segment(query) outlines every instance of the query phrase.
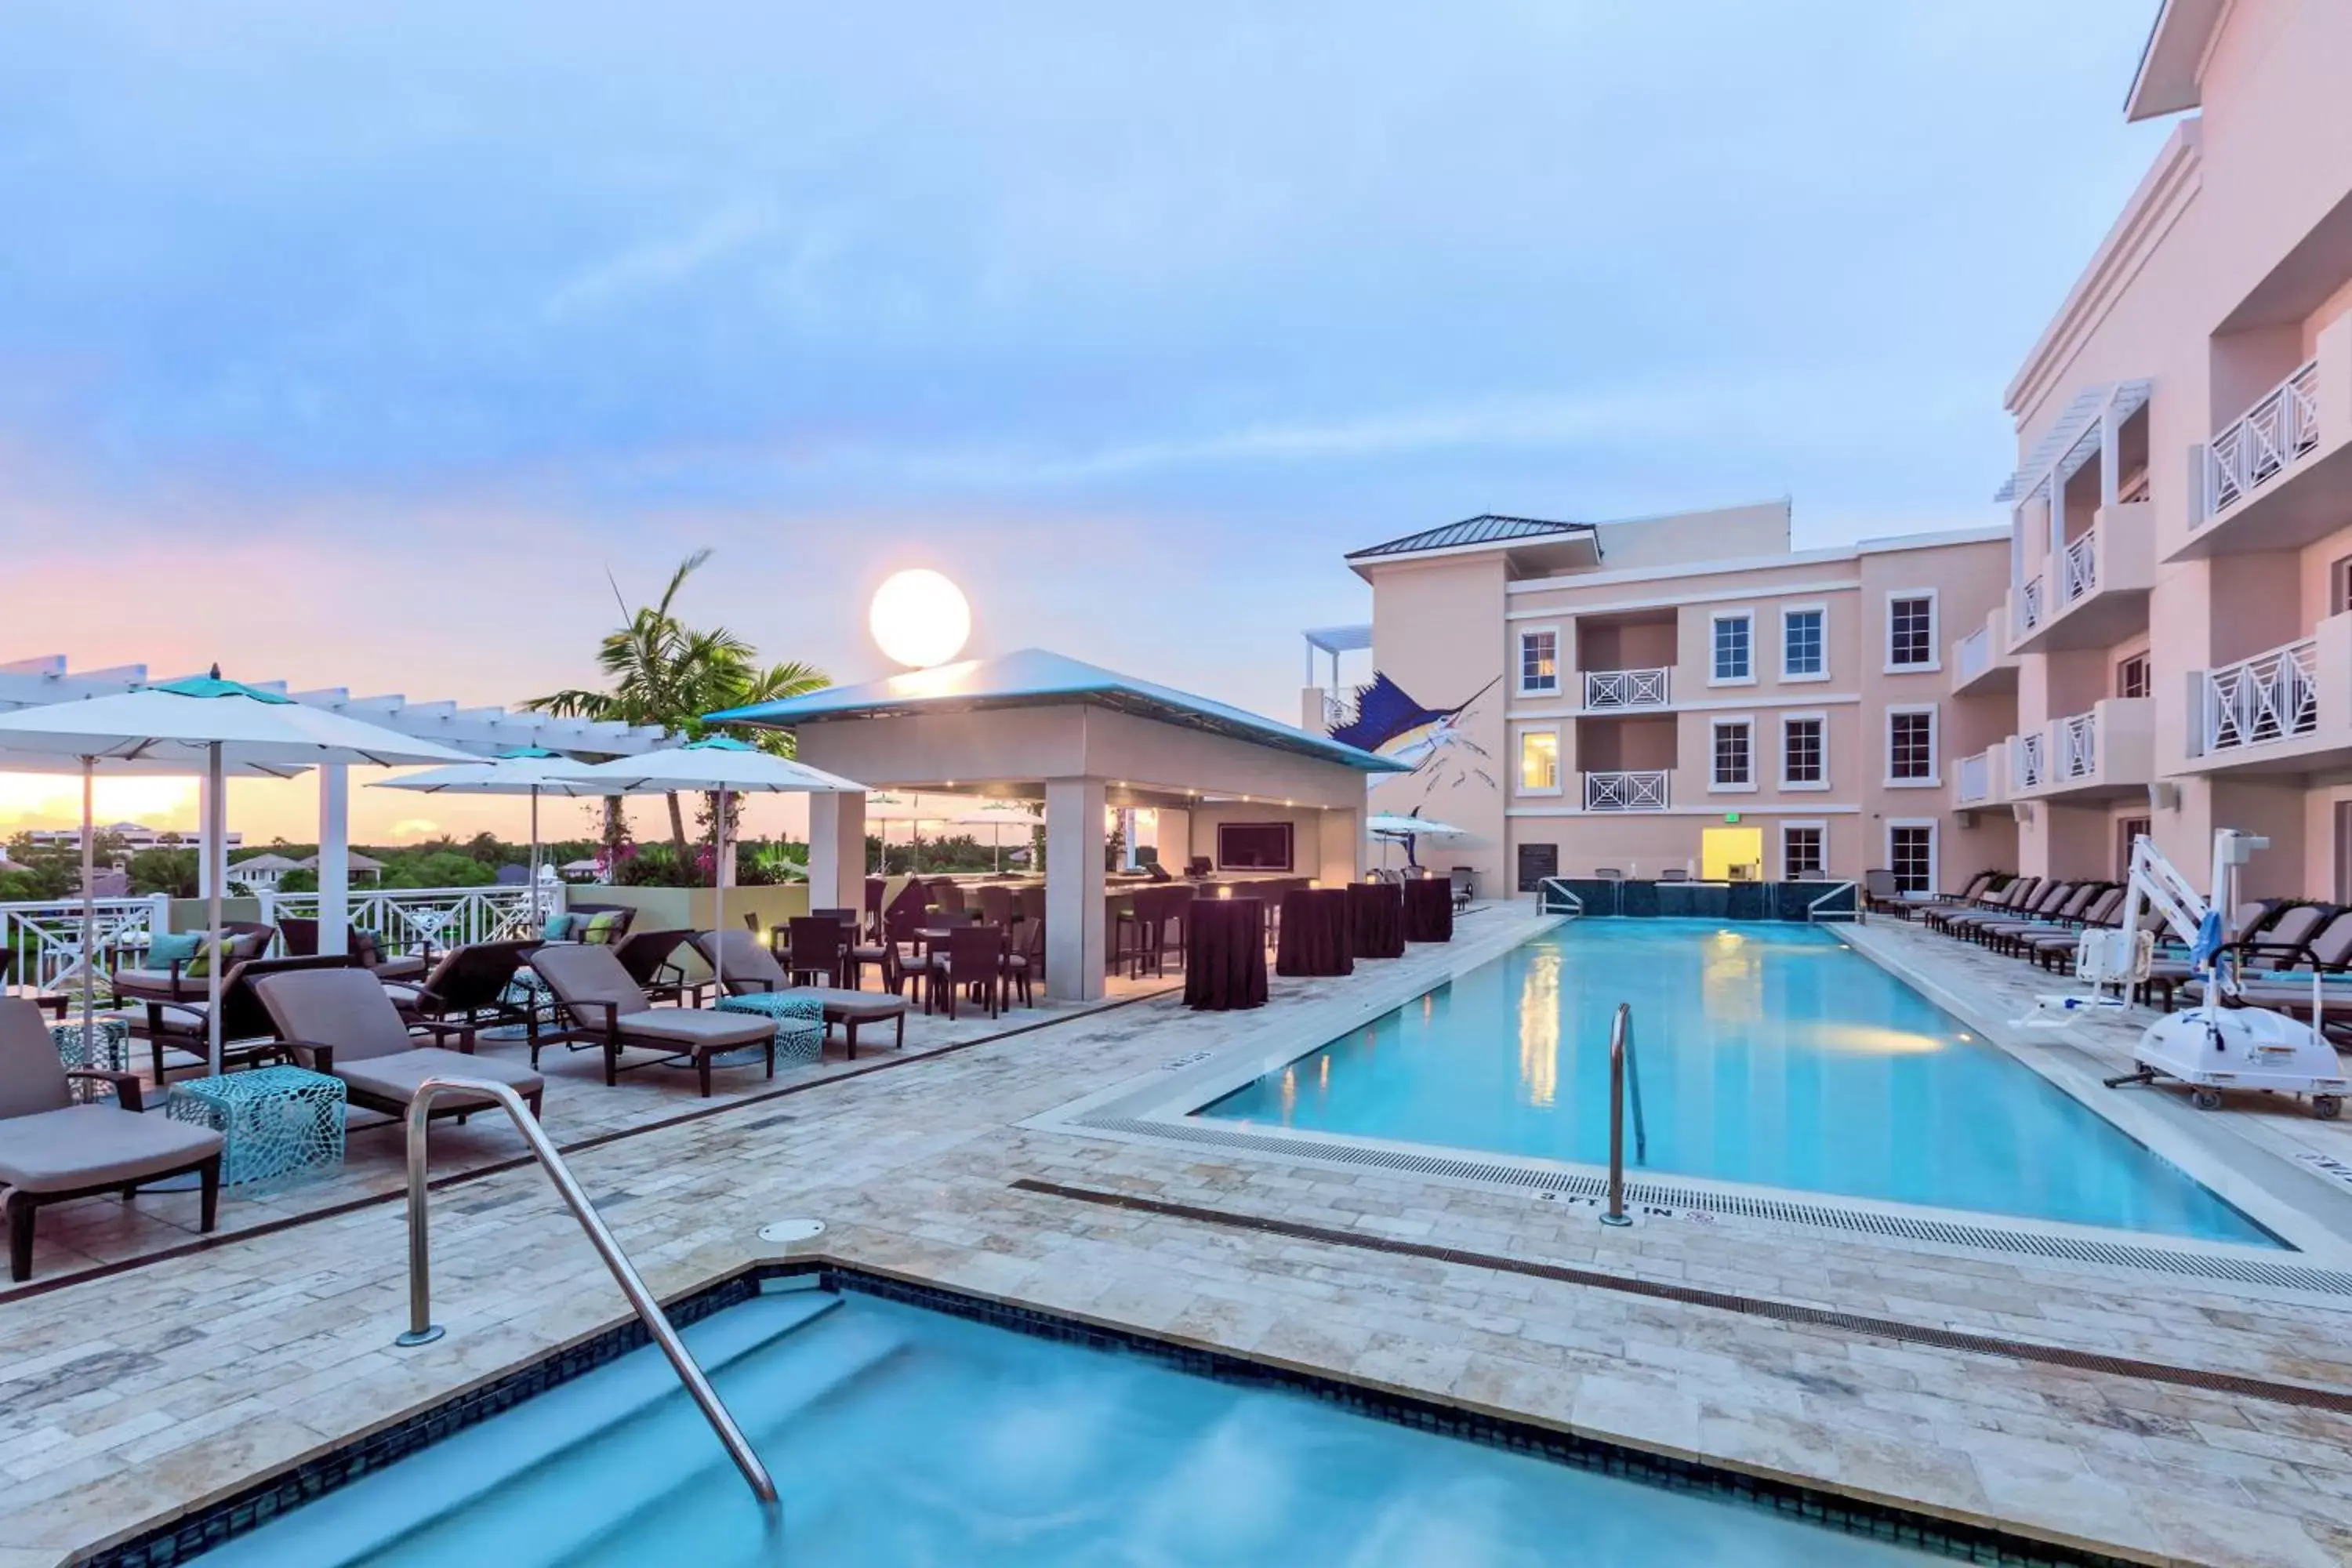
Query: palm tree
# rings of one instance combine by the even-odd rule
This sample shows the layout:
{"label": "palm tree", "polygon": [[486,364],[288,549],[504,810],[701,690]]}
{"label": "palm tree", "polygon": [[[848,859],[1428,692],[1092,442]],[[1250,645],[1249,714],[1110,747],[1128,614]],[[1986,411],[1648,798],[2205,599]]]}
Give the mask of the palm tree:
{"label": "palm tree", "polygon": [[[692,739],[705,731],[701,715],[719,710],[803,694],[831,684],[824,671],[797,660],[760,668],[752,647],[727,629],[696,630],[679,621],[672,607],[685,583],[712,554],[707,547],[689,555],[677,568],[657,603],[634,609],[620,600],[625,623],[601,639],[596,661],[609,682],[608,689],[568,689],[529,700],[525,707],[556,715],[654,727]],[[688,857],[688,837],[679,799],[675,792],[667,795],[673,844],[682,864]],[[605,837],[609,847],[622,837],[620,804],[616,798],[606,800]],[[792,754],[791,736],[764,731],[755,742],[783,756]]]}

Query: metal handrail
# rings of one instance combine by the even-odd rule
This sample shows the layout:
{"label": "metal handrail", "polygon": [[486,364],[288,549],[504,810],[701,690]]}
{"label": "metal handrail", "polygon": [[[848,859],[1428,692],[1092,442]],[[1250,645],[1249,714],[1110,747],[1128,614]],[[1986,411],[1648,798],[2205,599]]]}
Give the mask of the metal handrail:
{"label": "metal handrail", "polygon": [[432,1101],[444,1093],[486,1096],[503,1107],[616,1280],[651,1337],[661,1349],[759,1500],[772,1506],[778,1500],[772,1479],[650,1292],[522,1100],[509,1085],[477,1079],[436,1076],[424,1079],[410,1101],[407,1132],[410,1328],[394,1341],[404,1348],[424,1344],[443,1337],[445,1330],[431,1322],[427,1200],[427,1129]]}
{"label": "metal handrail", "polygon": [[1631,1005],[1621,1002],[1613,1016],[1610,1044],[1610,1155],[1608,1183],[1608,1208],[1601,1219],[1605,1226],[1622,1226],[1632,1224],[1623,1208],[1623,1139],[1625,1105],[1630,1084],[1637,1163],[1646,1163],[1646,1138],[1638,1080],[1638,1068],[1633,1047]]}

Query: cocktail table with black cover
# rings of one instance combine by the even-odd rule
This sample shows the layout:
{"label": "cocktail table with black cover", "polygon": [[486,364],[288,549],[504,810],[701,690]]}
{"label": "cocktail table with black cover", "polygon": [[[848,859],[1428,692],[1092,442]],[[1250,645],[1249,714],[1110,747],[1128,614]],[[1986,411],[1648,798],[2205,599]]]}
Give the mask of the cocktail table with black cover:
{"label": "cocktail table with black cover", "polygon": [[1283,895],[1276,973],[1285,976],[1334,976],[1352,973],[1353,964],[1348,895],[1345,888],[1295,889]]}
{"label": "cocktail table with black cover", "polygon": [[1389,959],[1402,956],[1404,952],[1401,889],[1391,883],[1350,883],[1346,890],[1349,913],[1352,952],[1356,958]]}
{"label": "cocktail table with black cover", "polygon": [[1191,908],[1191,928],[1186,957],[1185,1003],[1190,1007],[1205,1010],[1225,1010],[1258,1007],[1266,1002],[1267,987],[1262,900],[1196,898]]}
{"label": "cocktail table with black cover", "polygon": [[1450,879],[1433,878],[1408,879],[1402,885],[1402,924],[1404,940],[1409,942],[1450,942],[1453,930],[1453,890]]}

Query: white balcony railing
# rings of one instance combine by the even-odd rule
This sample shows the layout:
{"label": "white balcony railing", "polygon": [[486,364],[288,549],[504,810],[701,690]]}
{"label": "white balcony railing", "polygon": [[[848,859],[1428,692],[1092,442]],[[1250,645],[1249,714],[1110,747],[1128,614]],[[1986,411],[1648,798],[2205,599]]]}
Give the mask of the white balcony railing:
{"label": "white balcony railing", "polygon": [[2035,731],[2019,735],[2011,748],[2014,785],[2021,791],[2039,787],[2048,775],[2046,737],[2044,732]]}
{"label": "white balcony railing", "polygon": [[1590,772],[1584,773],[1584,809],[1589,812],[1622,812],[1661,811],[1667,808],[1669,773],[1662,770]]}
{"label": "white balcony railing", "polygon": [[1964,684],[1983,674],[1990,668],[1993,653],[1989,627],[1979,626],[1959,641],[1957,651],[1958,683]]}
{"label": "white balcony railing", "polygon": [[1658,708],[1669,704],[1670,669],[1657,668],[1584,672],[1584,710],[1601,711]]}
{"label": "white balcony railing", "polygon": [[2230,666],[2205,671],[2202,686],[2201,741],[2203,753],[2211,754],[2311,733],[2317,728],[2316,640],[2306,638]]}
{"label": "white balcony railing", "polygon": [[2079,781],[2095,778],[2098,769],[2096,712],[2086,712],[2067,717],[2057,721],[2053,728],[2058,742],[2057,771],[2059,778],[2065,781]]}
{"label": "white balcony railing", "polygon": [[2023,584],[2018,603],[2019,633],[2032,632],[2041,626],[2043,616],[2043,577],[2037,575]]}
{"label": "white balcony railing", "polygon": [[2314,448],[2318,442],[2318,361],[2305,363],[2257,401],[2243,416],[2214,436],[2207,452],[2207,515],[2209,519],[2275,479]]}
{"label": "white balcony railing", "polygon": [[2097,590],[2097,531],[2095,527],[2069,544],[2063,555],[2062,582],[2064,604],[2071,605]]}
{"label": "white balcony railing", "polygon": [[[488,887],[354,891],[348,900],[352,929],[373,934],[388,954],[414,951],[429,942],[437,948],[531,935],[530,888],[500,885]],[[0,950],[20,953],[14,979],[47,992],[71,984],[81,971],[81,904],[77,899],[0,904]],[[168,929],[170,899],[159,896],[97,900],[94,925],[98,953],[94,968],[102,975],[108,949],[141,949],[152,934]],[[286,917],[317,919],[317,893],[260,895],[260,919],[272,925]],[[563,887],[552,883],[542,889],[540,909],[549,914],[563,908]]]}
{"label": "white balcony railing", "polygon": [[1956,788],[1956,803],[1961,805],[1982,804],[1990,799],[1990,765],[1989,751],[1963,756],[1959,761]]}

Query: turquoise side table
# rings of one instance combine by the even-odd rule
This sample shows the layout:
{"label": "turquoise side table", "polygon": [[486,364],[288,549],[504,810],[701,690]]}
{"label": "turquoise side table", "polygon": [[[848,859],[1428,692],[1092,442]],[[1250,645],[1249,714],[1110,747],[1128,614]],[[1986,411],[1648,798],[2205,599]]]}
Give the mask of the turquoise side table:
{"label": "turquoise side table", "polygon": [[[101,1014],[93,1016],[87,1033],[79,1016],[48,1026],[49,1035],[66,1068],[121,1072],[129,1070],[131,1027],[128,1018]],[[112,1088],[83,1080],[74,1080],[76,1098],[84,1102],[113,1097]]]}
{"label": "turquoise side table", "polygon": [[[715,1005],[719,1011],[760,1016],[776,1023],[775,1055],[779,1066],[814,1064],[821,1058],[826,1031],[821,1000],[774,993],[751,993],[722,997]],[[731,1065],[763,1058],[763,1053],[756,1048],[715,1059]]]}
{"label": "turquoise side table", "polygon": [[289,1186],[320,1177],[341,1165],[344,1157],[346,1089],[340,1079],[293,1067],[280,1066],[173,1083],[166,1108],[171,1118],[210,1127],[226,1138],[221,1181],[230,1186]]}

